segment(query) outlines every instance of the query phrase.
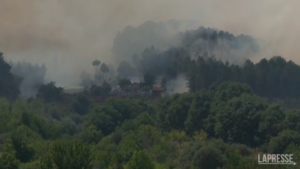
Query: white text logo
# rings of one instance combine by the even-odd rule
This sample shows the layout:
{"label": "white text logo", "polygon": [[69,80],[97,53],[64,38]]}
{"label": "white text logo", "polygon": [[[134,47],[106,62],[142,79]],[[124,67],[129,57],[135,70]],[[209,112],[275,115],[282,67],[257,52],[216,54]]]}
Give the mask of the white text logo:
{"label": "white text logo", "polygon": [[261,154],[263,155],[258,154],[258,164],[266,165],[270,164],[269,165],[273,164],[288,165],[296,165],[296,163],[292,161],[293,157],[293,154]]}

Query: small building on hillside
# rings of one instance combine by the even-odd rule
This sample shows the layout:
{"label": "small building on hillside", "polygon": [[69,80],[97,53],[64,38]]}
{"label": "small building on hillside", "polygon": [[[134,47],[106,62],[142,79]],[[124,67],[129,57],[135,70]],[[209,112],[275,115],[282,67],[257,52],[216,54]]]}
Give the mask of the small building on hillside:
{"label": "small building on hillside", "polygon": [[166,89],[160,86],[153,86],[152,91],[152,97],[160,97],[162,92],[166,91],[164,90]]}

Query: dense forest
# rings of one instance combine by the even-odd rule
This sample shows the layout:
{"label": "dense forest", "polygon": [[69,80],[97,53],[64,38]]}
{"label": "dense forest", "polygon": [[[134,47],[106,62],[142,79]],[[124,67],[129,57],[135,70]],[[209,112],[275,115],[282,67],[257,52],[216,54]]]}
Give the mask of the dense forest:
{"label": "dense forest", "polygon": [[189,89],[192,92],[198,91],[202,89],[207,89],[214,83],[219,83],[225,81],[231,81],[245,83],[249,85],[257,95],[269,98],[299,98],[300,94],[300,70],[300,66],[291,61],[287,61],[280,56],[275,56],[270,59],[261,59],[257,64],[248,59],[242,65],[232,64],[219,60],[214,57],[210,57],[206,55],[200,55],[195,59],[191,59],[190,55],[183,48],[173,48],[163,52],[158,52],[154,47],[145,49],[136,67],[131,67],[129,63],[125,61],[120,63],[118,70],[120,76],[130,78],[130,76],[134,74],[130,72],[138,72],[138,70],[149,74],[157,80],[162,79],[158,82],[164,86],[169,80],[176,79],[179,75],[183,74],[186,76]]}
{"label": "dense forest", "polygon": [[[223,56],[233,54],[231,49],[239,49],[241,45],[250,46],[253,52],[258,50],[250,36],[234,36],[226,32],[208,29],[203,32],[204,27],[198,30],[183,33],[178,36],[184,43],[179,47],[174,47],[161,51],[153,47],[146,48],[141,54],[134,55],[131,61],[123,60],[115,70],[110,64],[101,63],[98,59],[91,63],[95,70],[94,77],[85,72],[81,74],[81,85],[85,87],[84,91],[73,94],[66,94],[63,88],[56,86],[55,82],[44,83],[46,67],[24,63],[5,62],[2,52],[0,57],[0,169],[142,169],[217,169],[296,168],[300,163],[300,109],[297,101],[300,95],[300,66],[279,56],[275,56],[270,59],[262,59],[257,63],[245,59],[244,63],[229,63]],[[273,165],[269,166],[257,164],[257,155],[263,153],[276,154],[285,153],[294,154],[293,160],[297,166],[281,165]],[[169,88],[168,82],[181,76],[187,77],[183,84],[189,90],[184,93],[153,97],[154,85],[159,84],[161,88]],[[25,99],[20,96],[23,83],[33,87],[37,96]],[[132,78],[141,76],[140,82],[133,82]],[[286,100],[296,100],[295,104],[286,104]],[[35,79],[31,83],[24,81],[26,79]]]}

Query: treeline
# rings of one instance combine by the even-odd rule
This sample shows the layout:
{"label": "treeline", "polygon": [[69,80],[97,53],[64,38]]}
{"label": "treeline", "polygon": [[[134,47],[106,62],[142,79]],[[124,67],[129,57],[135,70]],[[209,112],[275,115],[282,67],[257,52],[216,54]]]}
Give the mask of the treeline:
{"label": "treeline", "polygon": [[190,91],[194,92],[202,89],[207,88],[214,83],[219,83],[225,81],[230,81],[246,83],[253,89],[255,93],[261,96],[271,98],[299,98],[300,94],[300,90],[298,86],[300,85],[300,66],[291,61],[287,61],[283,58],[279,56],[275,56],[268,60],[267,59],[263,59],[259,62],[255,64],[248,59],[242,66],[232,65],[227,62],[225,63],[217,60],[213,58],[204,59],[203,57],[200,57],[196,60],[191,61],[191,64],[188,77]]}
{"label": "treeline", "polygon": [[[134,78],[141,77],[146,73],[150,73],[157,77],[163,77],[165,82],[175,78],[177,74],[186,72],[190,66],[191,60],[196,60],[200,56],[207,59],[207,58],[212,57],[217,58],[217,60],[228,61],[235,64],[241,64],[249,57],[260,50],[256,40],[251,37],[252,36],[242,35],[236,36],[228,32],[210,28],[200,27],[195,30],[191,30],[184,32],[174,34],[174,39],[169,39],[170,41],[177,41],[173,45],[173,42],[169,45],[168,42],[164,42],[168,47],[166,48],[161,44],[159,39],[153,38],[156,40],[148,40],[154,37],[142,39],[146,33],[142,31],[147,28],[146,24],[140,27],[127,29],[116,37],[114,44],[114,51],[120,54],[116,54],[117,60],[125,60],[120,62],[117,71],[120,76]],[[158,24],[150,21],[148,30],[156,30],[152,33],[158,34],[165,29],[162,23]],[[129,42],[124,40],[125,37],[129,37],[131,36],[135,37]],[[147,42],[148,46],[141,48],[140,47],[141,42]],[[128,55],[133,56],[128,59]],[[161,29],[156,29],[157,26]],[[128,46],[125,49],[124,46]],[[121,56],[125,56],[122,59]]]}
{"label": "treeline", "polygon": [[292,61],[288,61],[280,56],[275,56],[269,59],[261,59],[257,64],[248,59],[241,65],[234,64],[217,59],[206,54],[200,55],[195,59],[192,59],[191,55],[183,48],[172,48],[162,53],[153,47],[144,50],[140,56],[136,55],[134,58],[134,62],[133,67],[128,61],[121,62],[117,70],[118,70],[119,76],[130,78],[135,76],[139,73],[144,74],[150,74],[164,86],[169,80],[176,79],[179,75],[184,74],[186,75],[188,82],[188,86],[191,92],[198,91],[202,89],[207,89],[214,83],[220,83],[226,81],[231,81],[245,83],[249,85],[254,91],[258,95],[269,98],[278,98],[282,99],[289,98],[294,98],[298,99],[300,95],[300,70],[300,66]]}
{"label": "treeline", "polygon": [[180,44],[184,49],[190,53],[192,58],[198,55],[204,55],[213,56],[224,61],[225,60],[229,61],[232,63],[241,63],[246,58],[259,51],[260,49],[255,39],[250,36],[246,35],[240,35],[236,36],[226,31],[202,27],[197,28],[199,29],[194,30],[190,30],[185,32],[178,35],[181,43]]}
{"label": "treeline", "polygon": [[232,63],[239,63],[244,62],[244,59],[251,56],[260,50],[259,46],[256,40],[250,36],[244,35],[239,35],[237,36],[223,30],[219,30],[211,28],[199,27],[198,29],[188,30],[186,29],[196,28],[195,23],[190,22],[174,21],[156,23],[149,21],[144,23],[137,27],[128,26],[114,38],[113,53],[116,60],[125,60],[131,62],[132,56],[136,54],[140,55],[145,48],[153,46],[157,49],[164,51],[173,47],[178,48],[183,48],[190,54],[192,58],[199,55],[207,54],[210,56],[214,56],[219,59],[226,60]]}
{"label": "treeline", "polygon": [[14,62],[10,61],[9,64],[12,68],[11,69],[11,73],[22,77],[30,78],[30,80],[36,79],[39,83],[43,83],[43,80],[46,73],[46,68],[44,64],[40,66],[37,64],[34,65],[30,63],[24,61],[22,62]]}
{"label": "treeline", "polygon": [[188,70],[189,64],[191,59],[190,58],[188,53],[182,48],[172,48],[168,50],[163,52],[159,52],[158,50],[153,47],[149,48],[147,48],[142,52],[141,56],[135,55],[133,60],[134,62],[134,68],[129,67],[130,65],[129,63],[123,62],[120,63],[118,70],[119,75],[126,77],[130,77],[132,75],[128,74],[125,73],[129,72],[126,70],[132,70],[132,72],[138,72],[142,74],[142,75],[147,73],[157,78],[157,77],[161,76],[169,80],[174,78],[179,74]]}
{"label": "treeline", "polygon": [[19,96],[20,92],[20,91],[19,87],[22,81],[22,77],[16,76],[11,73],[11,66],[4,60],[3,53],[0,52],[0,97],[5,97],[11,99],[15,99]]}
{"label": "treeline", "polygon": [[171,168],[176,169],[230,168],[241,169],[268,168],[288,168],[288,166],[258,166],[256,157],[258,153],[291,153],[295,155],[293,159],[296,163],[300,163],[300,148],[297,144],[300,138],[300,111],[285,109],[279,105],[271,104],[254,94],[252,90],[248,85],[234,82],[225,82],[218,85],[214,84],[208,90],[165,97],[154,101],[146,101],[138,99],[130,99],[110,98],[101,104],[90,101],[87,96],[80,94],[70,102],[63,105],[55,103],[47,103],[40,99],[18,100],[12,102],[5,99],[0,99],[0,168],[7,169],[13,168],[30,169],[48,169],[52,168],[71,169],[93,168],[126,169],[136,168],[157,169]]}
{"label": "treeline", "polygon": [[15,99],[19,97],[20,95],[25,98],[34,97],[37,93],[39,86],[43,84],[44,82],[44,77],[46,73],[46,69],[45,65],[40,66],[36,64],[37,65],[33,65],[29,63],[25,62],[21,62],[15,63],[10,61],[8,64],[4,59],[3,54],[3,53],[0,52],[0,95],[1,97],[5,97],[11,99]]}
{"label": "treeline", "polygon": [[[281,99],[298,99],[300,95],[300,66],[292,61],[287,61],[283,58],[279,56],[275,56],[268,60],[264,58],[256,64],[247,59],[243,65],[235,65],[228,62],[224,62],[213,57],[203,56],[199,56],[196,60],[192,59],[185,49],[181,48],[173,48],[161,53],[153,47],[145,50],[140,57],[136,56],[134,66],[127,62],[121,62],[117,70],[118,76],[122,77],[121,80],[135,76],[141,75],[140,80],[147,75],[155,84],[159,79],[162,86],[166,87],[167,82],[175,78],[180,75],[185,74],[187,78],[190,92],[194,92],[203,89],[207,89],[214,83],[220,83],[226,81],[231,81],[245,83],[249,85],[257,95],[272,99],[276,98]],[[14,99],[18,97],[21,91],[26,97],[35,97],[38,92],[39,88],[44,82],[44,78],[46,71],[45,66],[32,65],[28,63],[23,63],[13,64],[13,68],[4,60],[1,53],[2,75],[0,95],[9,98]],[[110,88],[116,88],[120,83],[120,78],[116,82],[116,78],[106,72],[113,72],[112,67],[108,68],[105,64],[102,71],[104,75],[102,80],[109,84]],[[84,84],[93,84],[93,80],[90,77],[85,79]],[[97,75],[99,74],[97,69]],[[86,75],[82,77],[88,77]]]}

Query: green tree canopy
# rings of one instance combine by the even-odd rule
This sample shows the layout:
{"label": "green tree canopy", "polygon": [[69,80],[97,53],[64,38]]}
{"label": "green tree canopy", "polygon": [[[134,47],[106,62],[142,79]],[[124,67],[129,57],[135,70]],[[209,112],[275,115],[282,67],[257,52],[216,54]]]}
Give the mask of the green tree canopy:
{"label": "green tree canopy", "polygon": [[152,87],[152,86],[155,82],[155,78],[150,72],[146,72],[144,75],[144,84],[145,86],[149,86]]}
{"label": "green tree canopy", "polygon": [[57,102],[61,100],[63,96],[63,88],[59,87],[57,87],[55,86],[55,82],[51,82],[45,85],[42,85],[39,87],[37,97],[40,98],[41,98],[48,102]]}
{"label": "green tree canopy", "polygon": [[40,159],[40,165],[41,169],[54,169],[52,168],[61,169],[92,169],[92,156],[91,147],[86,144],[81,142],[82,141],[57,141],[52,144],[52,145],[48,153]]}
{"label": "green tree canopy", "polygon": [[10,72],[11,68],[11,66],[4,60],[3,53],[0,52],[0,97],[5,97],[9,99],[16,99],[20,93],[19,88],[21,81],[21,79],[16,77]]}
{"label": "green tree canopy", "polygon": [[4,150],[3,150],[1,155],[0,156],[0,168],[3,169],[17,169],[19,167],[20,163],[17,159],[15,155],[15,152],[13,147],[11,143],[9,143],[5,145]]}
{"label": "green tree canopy", "polygon": [[153,161],[151,159],[145,152],[141,151],[135,151],[132,156],[128,163],[128,169],[154,169],[155,167]]}

